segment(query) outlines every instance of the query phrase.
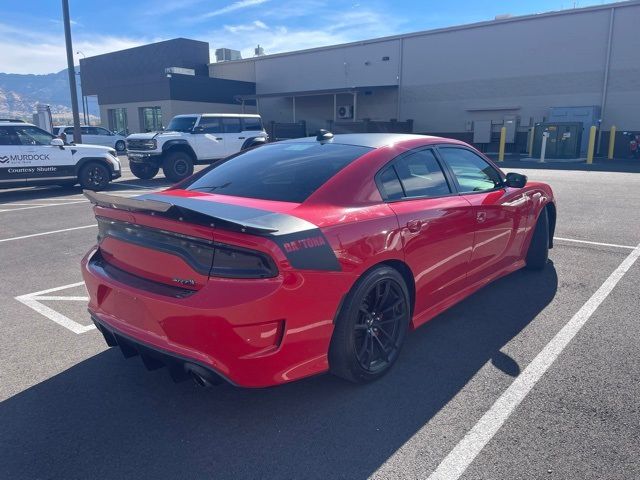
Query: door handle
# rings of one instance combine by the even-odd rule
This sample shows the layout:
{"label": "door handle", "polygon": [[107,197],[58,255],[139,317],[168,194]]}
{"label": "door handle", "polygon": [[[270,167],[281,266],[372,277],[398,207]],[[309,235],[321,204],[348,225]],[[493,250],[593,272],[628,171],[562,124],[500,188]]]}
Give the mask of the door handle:
{"label": "door handle", "polygon": [[409,232],[416,233],[421,231],[422,227],[422,221],[420,220],[412,220],[408,222],[407,222],[406,226],[409,231]]}
{"label": "door handle", "polygon": [[487,215],[485,211],[478,211],[476,215],[477,222],[480,223],[484,223],[486,220]]}
{"label": "door handle", "polygon": [[224,139],[221,137],[216,137],[215,140],[220,141]]}

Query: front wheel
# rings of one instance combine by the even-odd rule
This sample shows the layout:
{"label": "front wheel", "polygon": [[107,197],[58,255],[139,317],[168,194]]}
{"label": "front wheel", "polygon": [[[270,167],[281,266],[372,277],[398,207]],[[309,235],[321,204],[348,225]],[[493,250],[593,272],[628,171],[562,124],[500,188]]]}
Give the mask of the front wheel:
{"label": "front wheel", "polygon": [[110,181],[110,173],[107,167],[101,163],[91,162],[83,166],[80,171],[78,178],[79,182],[83,189],[93,190],[96,191],[104,189]]}
{"label": "front wheel", "polygon": [[120,140],[115,143],[115,148],[117,152],[124,152],[126,148],[126,146],[125,141],[121,140]]}
{"label": "front wheel", "polygon": [[369,382],[378,379],[388,371],[396,361],[403,343],[410,319],[411,310],[408,290],[404,280],[397,270],[387,266],[379,266],[366,273],[356,284],[349,293],[338,317],[329,349],[329,357],[330,371],[334,374],[355,383]]}
{"label": "front wheel", "polygon": [[146,180],[151,179],[155,177],[159,171],[159,166],[150,164],[140,163],[130,163],[130,169],[133,175],[140,179]]}
{"label": "front wheel", "polygon": [[162,169],[166,178],[173,182],[178,182],[188,177],[193,174],[194,168],[193,160],[187,153],[181,152],[169,152],[163,162]]}

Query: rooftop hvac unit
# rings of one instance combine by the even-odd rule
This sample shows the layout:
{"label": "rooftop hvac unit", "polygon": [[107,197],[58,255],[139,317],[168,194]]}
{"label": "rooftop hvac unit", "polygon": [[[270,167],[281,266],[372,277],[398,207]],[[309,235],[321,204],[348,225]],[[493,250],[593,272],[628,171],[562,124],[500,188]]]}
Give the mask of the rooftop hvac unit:
{"label": "rooftop hvac unit", "polygon": [[337,107],[337,117],[340,119],[352,119],[353,117],[354,109],[352,105],[343,105]]}

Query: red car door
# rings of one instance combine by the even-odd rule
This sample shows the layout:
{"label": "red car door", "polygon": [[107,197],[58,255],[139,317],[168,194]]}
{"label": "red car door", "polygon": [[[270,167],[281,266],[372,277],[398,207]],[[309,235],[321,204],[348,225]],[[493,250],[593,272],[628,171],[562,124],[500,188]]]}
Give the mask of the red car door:
{"label": "red car door", "polygon": [[402,234],[406,262],[414,273],[416,285],[415,316],[417,325],[428,318],[427,313],[459,291],[466,285],[466,277],[472,250],[475,225],[475,219],[471,205],[464,197],[456,194],[446,178],[432,148],[408,151],[397,159],[377,176],[377,180],[384,195],[398,218]]}
{"label": "red car door", "polygon": [[473,207],[473,214],[475,221],[475,231],[473,249],[469,265],[468,284],[475,284],[489,278],[491,274],[510,266],[522,258],[524,242],[527,231],[527,223],[532,203],[528,195],[522,189],[505,187],[503,183],[504,176],[480,155],[467,148],[455,146],[440,146],[438,151],[445,165],[450,170],[458,191]]}

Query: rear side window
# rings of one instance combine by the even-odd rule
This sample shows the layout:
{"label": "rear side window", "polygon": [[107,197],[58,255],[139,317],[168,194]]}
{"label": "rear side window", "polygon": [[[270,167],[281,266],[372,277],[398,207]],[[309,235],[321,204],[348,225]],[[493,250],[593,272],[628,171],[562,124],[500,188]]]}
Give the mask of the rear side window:
{"label": "rear side window", "polygon": [[275,143],[241,153],[221,164],[204,171],[183,188],[187,189],[219,194],[261,199],[301,203],[322,185],[348,164],[372,149],[367,147],[335,144],[309,143]]}
{"label": "rear side window", "polygon": [[21,145],[20,141],[13,128],[9,127],[0,127],[0,145]]}
{"label": "rear side window", "polygon": [[378,183],[382,194],[385,200],[397,200],[403,198],[404,194],[402,186],[392,165],[382,172],[378,177]]}
{"label": "rear side window", "polygon": [[452,193],[443,172],[431,149],[427,149],[414,152],[404,156],[395,163],[395,167],[399,178],[402,183],[406,197],[434,197],[446,195]]}
{"label": "rear side window", "polygon": [[481,157],[467,149],[451,147],[447,147],[438,149],[443,159],[451,169],[458,184],[458,190],[463,193],[488,191],[502,186],[502,178],[499,172],[483,159]]}
{"label": "rear side window", "polygon": [[244,125],[243,130],[246,131],[262,131],[263,129],[261,121],[259,118],[243,118],[243,123]]}

